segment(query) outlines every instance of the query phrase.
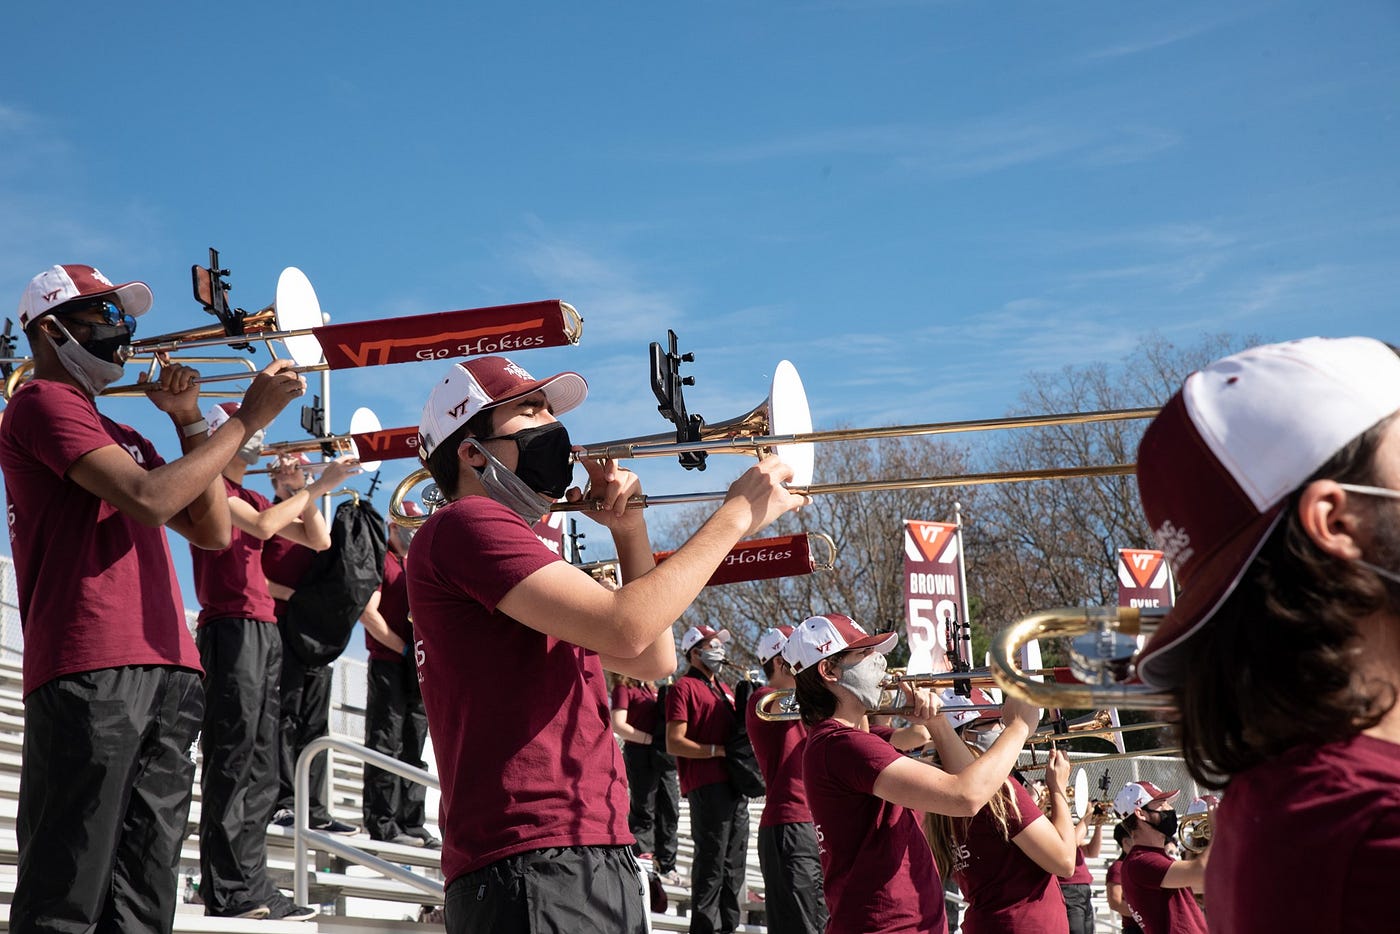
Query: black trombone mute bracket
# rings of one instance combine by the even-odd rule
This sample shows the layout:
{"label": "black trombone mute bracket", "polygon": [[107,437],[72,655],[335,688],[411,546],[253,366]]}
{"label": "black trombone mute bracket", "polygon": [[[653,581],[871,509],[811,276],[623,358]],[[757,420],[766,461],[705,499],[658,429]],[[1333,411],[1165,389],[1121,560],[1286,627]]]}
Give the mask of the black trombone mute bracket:
{"label": "black trombone mute bracket", "polygon": [[15,336],[12,332],[13,324],[11,319],[6,317],[3,332],[0,336],[0,373],[7,381],[13,371],[13,364],[9,361],[16,358],[17,345]]}
{"label": "black trombone mute bracket", "polygon": [[[658,401],[658,411],[676,427],[676,443],[696,443],[701,442],[704,418],[687,413],[683,396],[683,386],[695,385],[694,377],[680,377],[679,370],[682,363],[693,363],[694,353],[679,354],[677,333],[668,329],[668,348],[663,351],[659,343],[653,341],[650,346],[651,380],[653,391]],[[707,452],[699,451],[678,454],[679,462],[684,468],[702,470],[706,468]]]}

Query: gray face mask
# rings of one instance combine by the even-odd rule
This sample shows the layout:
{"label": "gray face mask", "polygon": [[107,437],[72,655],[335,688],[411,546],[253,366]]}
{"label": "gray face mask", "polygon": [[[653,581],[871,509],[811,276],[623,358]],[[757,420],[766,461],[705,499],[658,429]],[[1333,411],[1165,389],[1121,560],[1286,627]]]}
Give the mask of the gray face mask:
{"label": "gray face mask", "polygon": [[532,489],[528,485],[493,456],[476,439],[468,438],[468,442],[486,458],[487,464],[478,474],[490,498],[514,511],[528,523],[532,524],[538,521],[548,512],[550,501]]}
{"label": "gray face mask", "polygon": [[873,652],[853,665],[839,665],[837,683],[853,693],[866,709],[874,709],[879,707],[882,694],[881,685],[884,681],[887,669],[887,661],[885,656],[878,652]]}
{"label": "gray face mask", "polygon": [[251,435],[237,453],[239,458],[246,464],[251,465],[258,464],[266,435],[266,428],[258,430]]}
{"label": "gray face mask", "polygon": [[95,396],[122,376],[124,369],[122,364],[102,360],[86,350],[76,341],[56,316],[50,318],[67,339],[61,346],[45,331],[44,336],[54,348],[61,363],[67,371],[89,395]]}
{"label": "gray face mask", "polygon": [[964,734],[964,738],[984,752],[989,751],[992,746],[1003,731],[1003,726],[998,724],[986,730],[970,731]]}
{"label": "gray face mask", "polygon": [[718,670],[725,662],[727,657],[724,648],[720,647],[701,650],[698,654],[705,666],[713,672]]}

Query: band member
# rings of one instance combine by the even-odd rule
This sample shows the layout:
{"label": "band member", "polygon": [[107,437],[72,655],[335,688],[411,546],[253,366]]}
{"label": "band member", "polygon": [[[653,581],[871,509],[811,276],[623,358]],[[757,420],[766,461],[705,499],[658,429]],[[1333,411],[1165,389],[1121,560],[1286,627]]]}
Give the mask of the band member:
{"label": "band member", "polygon": [[1093,879],[1086,860],[1099,857],[1102,847],[1102,820],[1095,820],[1088,810],[1074,825],[1075,862],[1073,874],[1069,877],[1060,880],[1060,886],[1065,903],[1069,924],[1070,934],[1093,934],[1095,925],[1091,888]]}
{"label": "band member", "polygon": [[766,721],[757,715],[758,704],[774,690],[793,689],[796,683],[780,653],[794,628],[786,625],[766,630],[755,650],[768,684],[752,695],[746,713],[747,730],[768,790],[758,832],[759,861],[764,880],[766,924],[771,934],[822,934],[829,915],[822,892],[822,876],[817,841],[802,776],[802,755],[807,729],[800,721]]}
{"label": "band member", "polygon": [[[626,822],[629,802],[620,750],[612,737],[603,668],[646,681],[674,672],[676,649],[671,627],[736,542],[808,500],[783,488],[792,471],[774,457],[766,458],[734,482],[724,503],[676,553],[656,567],[642,509],[627,509],[627,499],[640,491],[635,475],[609,461],[585,460],[588,491],[568,490],[570,500],[590,500],[599,508],[589,514],[612,532],[624,584],[611,590],[543,545],[530,529],[572,482],[571,444],[557,417],[584,401],[587,384],[574,372],[537,380],[505,357],[480,357],[454,364],[432,391],[420,420],[419,453],[449,504],[436,510],[414,539],[407,566],[419,672],[442,785],[443,864],[448,931],[515,932],[565,926],[574,934],[642,932],[649,916]],[[530,672],[531,690],[519,690],[521,671]]]}
{"label": "band member", "polygon": [[[333,670],[330,665],[307,665],[300,660],[288,645],[286,621],[288,602],[311,565],[316,551],[281,535],[274,535],[263,544],[260,561],[283,643],[281,676],[279,686],[278,795],[271,823],[286,827],[294,826],[295,765],[307,743],[328,733]],[[359,829],[332,816],[325,800],[327,756],[322,754],[312,759],[309,776],[309,819],[311,828],[346,835]],[[279,503],[303,489],[308,483],[307,469],[311,461],[303,454],[280,455],[270,473],[274,494],[273,503]]]}
{"label": "band member", "polygon": [[1207,931],[1205,918],[1195,898],[1195,892],[1205,888],[1205,871],[1209,855],[1209,848],[1196,860],[1177,860],[1168,855],[1165,848],[1177,830],[1177,815],[1169,804],[1178,791],[1165,792],[1146,781],[1126,784],[1114,799],[1114,810],[1118,813],[1131,849],[1124,861],[1121,874],[1124,899],[1132,911],[1133,918],[1146,934],[1190,934]]}
{"label": "band member", "polygon": [[1108,865],[1105,875],[1105,895],[1110,909],[1120,915],[1122,922],[1122,934],[1142,934],[1142,930],[1133,918],[1131,909],[1124,900],[1122,882],[1122,864],[1132,846],[1124,826],[1120,823],[1114,826],[1114,837],[1120,851],[1119,855]]}
{"label": "band member", "polygon": [[[1184,757],[1193,776],[1207,785],[1229,787],[1213,822],[1215,843],[1207,874],[1207,918],[1220,931],[1385,929],[1395,924],[1389,882],[1400,876],[1400,647],[1394,635],[1400,623],[1400,505],[1394,503],[1400,484],[1400,362],[1393,348],[1369,338],[1311,339],[1253,348],[1223,359],[1190,376],[1149,427],[1140,446],[1138,476],[1145,512],[1182,588],[1175,607],[1145,647],[1140,676],[1152,685],[1173,690],[1181,714]],[[1271,880],[1309,878],[1308,886],[1277,886]],[[1348,859],[1317,859],[1317,853],[1349,853]]]}
{"label": "band member", "polygon": [[19,302],[19,319],[33,353],[33,378],[11,398],[0,431],[0,450],[25,647],[23,659],[25,726],[17,819],[18,875],[9,913],[11,930],[171,931],[175,912],[177,872],[190,804],[194,766],[188,754],[205,704],[199,659],[184,620],[183,605],[163,526],[168,526],[198,548],[223,548],[230,540],[230,519],[218,472],[238,448],[304,391],[304,381],[279,360],[253,379],[239,416],[206,438],[194,370],[167,363],[148,399],[171,418],[184,455],[166,464],[146,437],[98,413],[94,397],[123,374],[120,352],[153,302],[149,287],[140,281],[115,285],[90,265],[52,266],[32,279]]}
{"label": "band member", "polygon": [[[1038,710],[1013,699],[1003,707],[1003,731],[988,753],[954,774],[902,755],[891,743],[894,733],[887,727],[868,727],[866,711],[878,707],[885,670],[885,654],[897,643],[896,633],[869,635],[847,616],[830,614],[807,618],[791,635],[782,653],[795,674],[796,696],[809,732],[803,759],[804,780],[820,847],[830,932],[942,932],[946,926],[942,884],[916,811],[971,817],[997,793],[1039,718]],[[965,748],[944,716],[937,698],[924,689],[913,691],[911,720],[935,745],[941,757]]]}
{"label": "band member", "polygon": [[745,882],[749,818],[746,798],[732,785],[724,758],[728,739],[735,733],[737,715],[733,692],[717,675],[726,658],[725,644],[731,638],[727,628],[717,632],[708,627],[689,627],[679,645],[689,668],[668,693],[666,708],[668,752],[677,757],[681,790],[690,804],[691,834],[696,848],[691,870],[692,899],[690,932],[733,932],[741,923],[741,901]]}
{"label": "band member", "polygon": [[630,801],[628,824],[637,842],[636,847],[642,859],[650,858],[661,881],[679,885],[680,877],[676,870],[680,793],[675,758],[665,751],[664,713],[658,693],[652,683],[619,676],[612,695],[611,729],[621,742],[628,780]]}
{"label": "band member", "polygon": [[[316,500],[358,469],[350,457],[330,463],[315,480],[277,504],[241,484],[248,467],[259,460],[263,439],[259,432],[231,457],[223,468],[223,481],[233,528],[230,545],[217,553],[192,549],[194,582],[201,607],[195,639],[206,674],[207,699],[200,741],[202,749],[200,834],[201,894],[208,915],[306,920],[318,914],[314,908],[296,905],[278,891],[266,873],[266,830],[278,795],[278,743],[282,642],[261,562],[262,543],[277,534],[317,551],[330,547],[330,537]],[[240,412],[236,402],[212,406],[206,417],[211,433]]]}
{"label": "band member", "polygon": [[[426,769],[423,752],[427,737],[427,721],[413,653],[413,638],[404,565],[415,530],[390,522],[387,531],[387,547],[382,585],[371,596],[361,616],[368,658],[365,745],[417,768]],[[363,794],[365,827],[372,839],[437,849],[442,844],[426,827],[426,786],[368,764],[364,767]],[[406,516],[424,515],[416,502],[404,501],[401,506]]]}
{"label": "band member", "polygon": [[[1066,754],[1055,750],[1046,771],[1045,812],[1038,801],[1019,781],[1008,778],[992,798],[970,818],[931,813],[927,817],[930,841],[940,875],[955,878],[967,901],[962,928],[968,932],[1067,932],[1067,912],[1057,876],[1071,876],[1075,863],[1074,829],[1065,789],[1070,767]],[[939,758],[945,768],[960,772],[977,757],[964,743]]]}

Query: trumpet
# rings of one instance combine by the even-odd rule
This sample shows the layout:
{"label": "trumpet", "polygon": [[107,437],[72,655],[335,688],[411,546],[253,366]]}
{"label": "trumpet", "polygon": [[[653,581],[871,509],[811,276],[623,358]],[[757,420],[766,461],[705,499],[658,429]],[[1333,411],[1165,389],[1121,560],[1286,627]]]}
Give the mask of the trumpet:
{"label": "trumpet", "polygon": [[1213,830],[1211,816],[1207,811],[1193,814],[1188,814],[1180,819],[1176,837],[1179,844],[1183,849],[1191,853],[1197,854],[1204,851],[1211,843]]}

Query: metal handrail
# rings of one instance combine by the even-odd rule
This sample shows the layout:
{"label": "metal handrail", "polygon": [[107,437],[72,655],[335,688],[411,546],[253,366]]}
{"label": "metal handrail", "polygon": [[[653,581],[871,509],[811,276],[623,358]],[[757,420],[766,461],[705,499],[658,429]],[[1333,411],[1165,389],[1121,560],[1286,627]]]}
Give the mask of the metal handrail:
{"label": "metal handrail", "polygon": [[333,749],[409,780],[440,790],[439,778],[426,771],[406,764],[397,759],[348,740],[326,735],[309,742],[298,757],[294,779],[294,890],[296,904],[307,904],[309,896],[308,864],[308,843],[313,843],[318,850],[334,854],[415,888],[441,901],[444,896],[444,885],[440,882],[420,875],[347,842],[343,838],[309,828],[309,793],[311,760],[319,753]]}

